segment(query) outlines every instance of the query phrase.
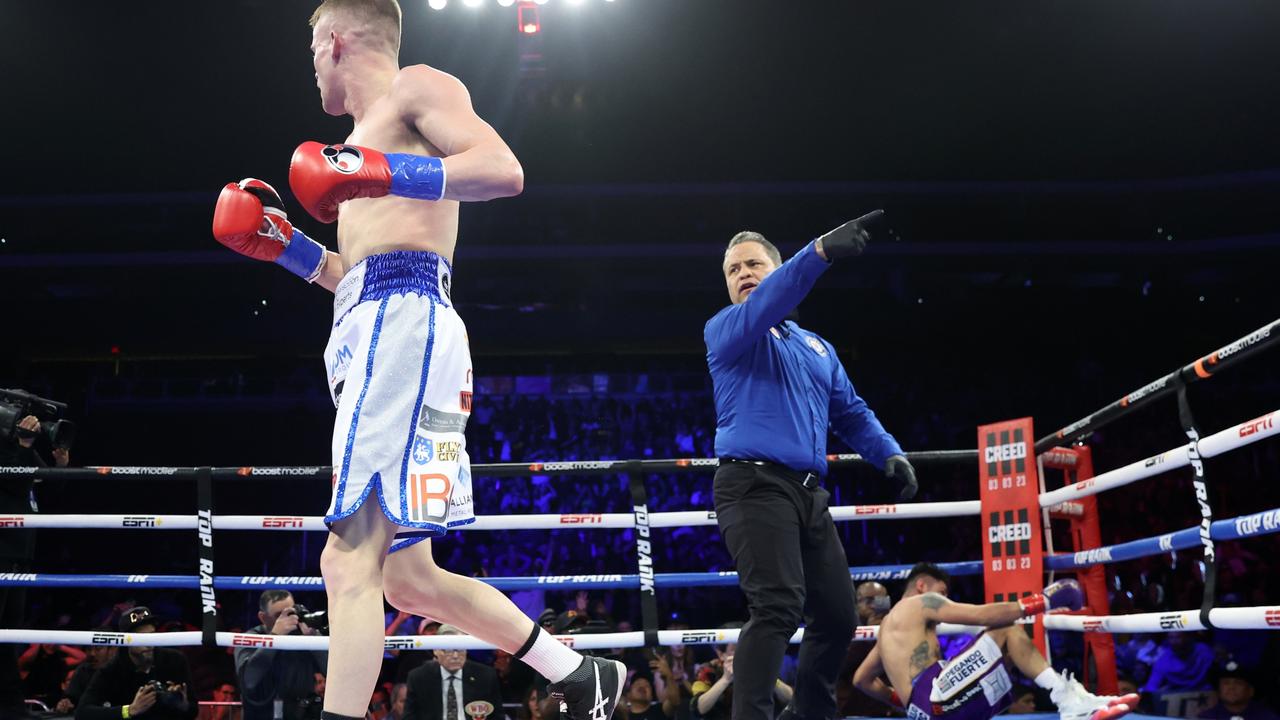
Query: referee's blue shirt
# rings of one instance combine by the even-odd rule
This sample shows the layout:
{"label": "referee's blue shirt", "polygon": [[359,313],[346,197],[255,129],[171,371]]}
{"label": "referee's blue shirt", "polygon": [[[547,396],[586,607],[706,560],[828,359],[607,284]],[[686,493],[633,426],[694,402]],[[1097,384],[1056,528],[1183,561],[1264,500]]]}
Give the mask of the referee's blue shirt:
{"label": "referee's blue shirt", "polygon": [[827,474],[826,447],[828,427],[858,453],[881,469],[889,456],[902,453],[901,448],[854,389],[831,344],[786,318],[830,265],[818,255],[812,243],[765,277],[744,302],[724,308],[706,323],[704,336],[717,416],[715,450],[718,457],[770,461],[799,471]]}

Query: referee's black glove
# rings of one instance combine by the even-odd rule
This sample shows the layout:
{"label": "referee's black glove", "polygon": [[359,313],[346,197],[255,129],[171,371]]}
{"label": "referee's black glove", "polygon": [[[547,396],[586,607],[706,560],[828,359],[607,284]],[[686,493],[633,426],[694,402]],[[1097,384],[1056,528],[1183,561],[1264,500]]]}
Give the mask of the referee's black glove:
{"label": "referee's black glove", "polygon": [[818,240],[822,249],[822,253],[828,261],[840,258],[860,255],[872,237],[866,228],[880,219],[883,215],[883,210],[878,209],[845,223],[821,236]]}
{"label": "referee's black glove", "polygon": [[903,455],[893,455],[887,459],[884,470],[886,477],[901,484],[901,489],[897,498],[901,501],[910,500],[915,496],[918,490],[918,486],[913,467]]}

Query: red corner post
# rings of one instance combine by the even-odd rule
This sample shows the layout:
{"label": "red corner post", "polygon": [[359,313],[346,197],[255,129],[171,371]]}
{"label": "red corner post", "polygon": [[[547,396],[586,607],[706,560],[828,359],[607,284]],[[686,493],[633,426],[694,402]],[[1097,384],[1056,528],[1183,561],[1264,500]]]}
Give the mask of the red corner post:
{"label": "red corner post", "polygon": [[[1109,633],[1085,632],[1084,637],[1084,662],[1083,673],[1085,685],[1092,687],[1095,682],[1099,693],[1113,695],[1117,693],[1117,676],[1113,635]],[[1072,511],[1061,513],[1051,512],[1052,517],[1069,519],[1071,551],[1080,552],[1098,548],[1102,545],[1096,495],[1072,501]],[[1057,447],[1041,455],[1044,467],[1063,470],[1067,485],[1081,483],[1094,477],[1090,447],[1078,446],[1071,448]],[[1105,616],[1109,614],[1106,565],[1098,564],[1075,572],[1085,592],[1086,603],[1081,613],[1093,616]]]}
{"label": "red corner post", "polygon": [[[985,593],[987,602],[1011,601],[1041,590],[1044,584],[1042,524],[1039,519],[1039,483],[1034,451],[1034,436],[1031,418],[1022,418],[978,427],[978,440]],[[1033,638],[1041,653],[1045,651],[1044,623],[1038,618],[1034,622]]]}

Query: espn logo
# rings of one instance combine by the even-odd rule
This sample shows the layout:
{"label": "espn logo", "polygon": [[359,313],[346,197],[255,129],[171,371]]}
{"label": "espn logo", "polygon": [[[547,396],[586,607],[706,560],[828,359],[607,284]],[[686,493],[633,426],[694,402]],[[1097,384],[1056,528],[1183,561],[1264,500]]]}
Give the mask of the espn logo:
{"label": "espn logo", "polygon": [[91,644],[98,645],[122,646],[129,644],[129,639],[127,635],[116,633],[94,633],[91,638]]}
{"label": "espn logo", "polygon": [[1163,630],[1169,630],[1184,629],[1188,626],[1185,616],[1181,614],[1174,615],[1162,615],[1159,619],[1159,627]]}
{"label": "espn logo", "polygon": [[590,525],[602,523],[602,514],[561,514],[558,521],[562,525]]}
{"label": "espn logo", "polygon": [[304,518],[300,517],[263,517],[261,528],[304,528]]}
{"label": "espn logo", "polygon": [[25,526],[25,519],[21,517],[0,517],[0,528],[20,528]]}
{"label": "espn logo", "polygon": [[1102,620],[1087,620],[1082,623],[1082,632],[1100,632],[1104,631],[1104,624]]}
{"label": "espn logo", "polygon": [[1268,415],[1243,425],[1239,431],[1239,437],[1243,438],[1257,433],[1262,431],[1269,430],[1273,427],[1274,413]]}
{"label": "espn logo", "polygon": [[882,515],[895,514],[898,510],[897,505],[868,505],[866,506],[855,506],[855,515]]}
{"label": "espn logo", "polygon": [[233,647],[252,647],[271,648],[274,644],[274,638],[270,636],[258,635],[234,635],[232,642]]}
{"label": "espn logo", "polygon": [[158,526],[158,522],[155,517],[137,516],[127,516],[122,519],[122,528],[140,528],[149,527],[153,528]]}
{"label": "espn logo", "polygon": [[385,649],[396,649],[400,650],[407,649],[413,649],[418,647],[418,642],[411,638],[386,638]]}
{"label": "espn logo", "polygon": [[1280,610],[1270,609],[1265,611],[1264,621],[1268,627],[1280,627]]}
{"label": "espn logo", "polygon": [[693,631],[682,633],[680,641],[681,644],[697,644],[714,643],[721,639],[718,637],[719,633],[715,631]]}

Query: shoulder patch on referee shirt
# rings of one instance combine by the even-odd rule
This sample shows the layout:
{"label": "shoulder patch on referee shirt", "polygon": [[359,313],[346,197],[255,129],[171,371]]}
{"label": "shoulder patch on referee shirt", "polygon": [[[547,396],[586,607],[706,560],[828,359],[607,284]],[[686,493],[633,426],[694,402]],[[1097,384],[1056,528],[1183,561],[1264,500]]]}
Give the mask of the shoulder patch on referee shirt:
{"label": "shoulder patch on referee shirt", "polygon": [[820,356],[826,357],[827,353],[827,350],[821,341],[815,337],[811,336],[806,336],[806,343]]}

